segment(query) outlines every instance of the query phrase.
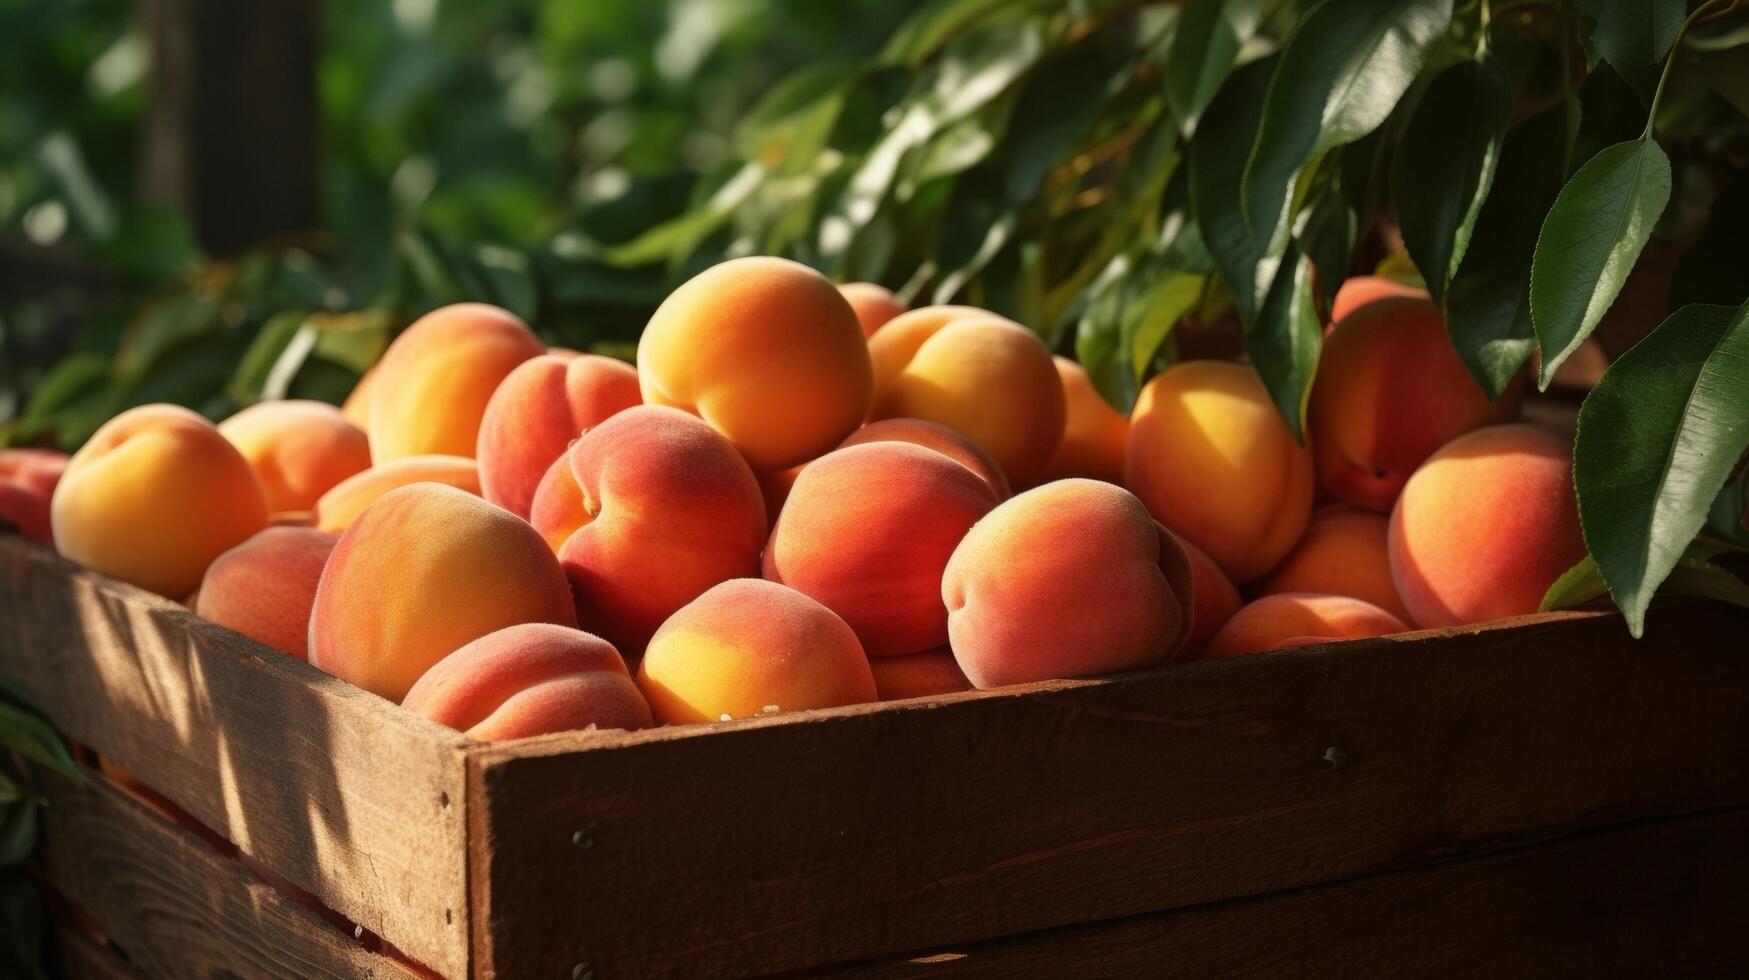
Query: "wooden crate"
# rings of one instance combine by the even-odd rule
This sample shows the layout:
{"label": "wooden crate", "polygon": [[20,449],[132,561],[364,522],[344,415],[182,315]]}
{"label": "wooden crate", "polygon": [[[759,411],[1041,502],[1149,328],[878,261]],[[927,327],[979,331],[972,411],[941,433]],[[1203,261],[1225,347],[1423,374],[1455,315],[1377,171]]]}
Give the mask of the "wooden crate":
{"label": "wooden crate", "polygon": [[1728,973],[1749,965],[1739,934],[1749,895],[1749,612],[1701,602],[1661,604],[1636,643],[1614,613],[1567,613],[1081,681],[635,733],[579,733],[480,745],[194,616],[175,604],[68,564],[41,547],[0,539],[0,671],[19,680],[70,736],[117,763],[239,849],[361,927],[355,940],[100,775],[83,790],[52,781],[41,873],[146,975],[412,976],[373,936],[447,977],[731,977],[795,971],[863,976],[1305,972]]}

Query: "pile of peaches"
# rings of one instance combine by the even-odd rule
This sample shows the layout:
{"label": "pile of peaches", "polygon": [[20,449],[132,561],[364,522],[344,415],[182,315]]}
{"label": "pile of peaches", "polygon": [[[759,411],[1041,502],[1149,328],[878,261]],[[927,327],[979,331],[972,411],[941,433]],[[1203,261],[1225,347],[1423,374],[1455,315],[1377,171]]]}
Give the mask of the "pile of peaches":
{"label": "pile of peaches", "polygon": [[1516,395],[1492,403],[1463,369],[1427,296],[1365,276],[1344,284],[1310,399],[1308,446],[1294,440],[1250,365],[1234,361],[1184,360],[1152,378],[1127,418],[1102,399],[1079,364],[1053,355],[1030,329],[982,309],[947,305],[905,310],[893,294],[869,284],[838,286],[801,264],[748,257],[710,267],[668,296],[641,334],[636,363],[548,348],[511,313],[478,303],[438,308],[403,331],[340,409],[304,400],[258,403],[217,425],[173,405],[139,406],[109,421],[71,458],[32,449],[0,454],[0,515],[88,567],[183,602],[200,615],[475,738],[703,722],[1121,671],[1532,613],[1554,579],[1583,556],[1565,438],[1512,419]]}

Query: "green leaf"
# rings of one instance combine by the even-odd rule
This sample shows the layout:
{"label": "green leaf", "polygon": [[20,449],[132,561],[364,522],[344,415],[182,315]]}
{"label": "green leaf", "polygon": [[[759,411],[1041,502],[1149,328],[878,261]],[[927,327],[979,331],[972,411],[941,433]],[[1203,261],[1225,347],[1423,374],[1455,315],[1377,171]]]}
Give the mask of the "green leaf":
{"label": "green leaf", "polygon": [[1347,275],[1358,230],[1358,218],[1342,192],[1339,182],[1333,182],[1316,196],[1301,214],[1295,230],[1295,239],[1312,264],[1316,289],[1313,302],[1319,311],[1327,312],[1332,305],[1335,293]]}
{"label": "green leaf", "polygon": [[1296,440],[1304,444],[1306,407],[1321,348],[1323,331],[1313,294],[1311,262],[1295,247],[1290,247],[1254,323],[1245,328],[1246,345],[1251,361]]}
{"label": "green leaf", "polygon": [[1512,91],[1498,64],[1491,60],[1460,62],[1439,75],[1422,96],[1397,148],[1391,183],[1397,216],[1406,248],[1420,270],[1434,302],[1443,303],[1446,287],[1462,260],[1489,191],[1512,113]]}
{"label": "green leaf", "polygon": [[0,870],[0,976],[13,977],[23,980],[46,980],[49,974],[45,966],[46,932],[41,893],[34,878],[23,869],[15,867]]}
{"label": "green leaf", "polygon": [[[1656,591],[1657,596],[1689,596],[1713,599],[1749,608],[1749,585],[1729,570],[1711,562],[1709,550],[1691,545],[1678,559],[1675,567]],[[1552,585],[1539,606],[1541,612],[1580,607],[1609,594],[1595,559],[1588,555],[1565,573]]]}
{"label": "green leaf", "polygon": [[0,806],[0,869],[6,869],[18,865],[28,858],[35,849],[38,824],[38,805],[34,800],[21,799]]}
{"label": "green leaf", "polygon": [[1243,170],[1261,120],[1275,58],[1256,61],[1236,71],[1215,96],[1188,152],[1190,201],[1202,239],[1230,293],[1242,322],[1254,321],[1259,303],[1258,268],[1269,248],[1267,239],[1259,241],[1253,234],[1241,204]]}
{"label": "green leaf", "polygon": [[1542,226],[1532,263],[1530,299],[1533,326],[1542,355],[1539,388],[1546,389],[1560,365],[1592,331],[1617,296],[1668,201],[1671,189],[1670,161],[1654,140],[1642,139],[1608,147],[1580,168],[1560,193]]}
{"label": "green leaf", "polygon": [[[226,395],[239,405],[248,405],[262,399],[269,378],[278,362],[292,344],[309,316],[305,311],[286,311],[270,318],[261,327],[226,386]],[[303,353],[308,354],[307,346]]]}
{"label": "green leaf", "polygon": [[1749,442],[1749,305],[1736,308],[1696,305],[1682,308],[1613,363],[1581,407],[1576,441],[1574,477],[1587,546],[1636,637],[1643,631],[1644,614],[1652,596],[1706,520],[1710,508]]}
{"label": "green leaf", "polygon": [[1191,134],[1220,87],[1234,67],[1240,48],[1256,31],[1260,12],[1260,0],[1192,0],[1184,9],[1169,49],[1165,72],[1166,96],[1180,131],[1187,136]]}
{"label": "green leaf", "polygon": [[1538,612],[1546,612],[1580,606],[1606,595],[1608,591],[1594,558],[1589,553],[1558,578],[1550,587],[1539,605]]}
{"label": "green leaf", "polygon": [[0,746],[18,753],[26,758],[48,767],[73,779],[79,779],[78,769],[64,741],[51,725],[36,712],[9,702],[0,702]]}
{"label": "green leaf", "polygon": [[1602,57],[1626,75],[1660,63],[1670,51],[1686,15],[1686,3],[1682,0],[1607,0],[1597,10],[1593,42]]}

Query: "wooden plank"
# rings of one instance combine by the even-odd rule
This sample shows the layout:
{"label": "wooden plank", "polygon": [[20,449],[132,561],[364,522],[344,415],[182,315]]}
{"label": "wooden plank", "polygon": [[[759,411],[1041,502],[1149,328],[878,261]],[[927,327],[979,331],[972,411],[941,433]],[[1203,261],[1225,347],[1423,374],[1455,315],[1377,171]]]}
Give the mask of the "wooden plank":
{"label": "wooden plank", "polygon": [[18,681],[71,738],[91,746],[249,854],[348,917],[449,976],[467,975],[469,934],[464,809],[466,739],[297,661],[200,619],[174,603],[73,566],[38,545],[0,537],[0,671]]}
{"label": "wooden plank", "polygon": [[60,975],[69,980],[145,980],[144,975],[137,970],[116,950],[98,940],[76,925],[58,921],[54,926],[55,941],[59,954]]}
{"label": "wooden plank", "polygon": [[1749,612],[1700,602],[1659,606],[1641,643],[1610,613],[1555,614],[1482,629],[1449,630],[1173,668],[1122,677],[650,732],[573,734],[489,747],[470,759],[470,842],[476,901],[475,964],[482,976],[552,976],[586,963],[600,979],[629,975],[727,976],[795,969],[1296,888],[1640,818],[1749,804],[1749,656],[1722,638],[1749,635]]}
{"label": "wooden plank", "polygon": [[1058,929],[831,970],[831,975],[849,980],[1010,976],[1264,976],[1749,976],[1749,948],[1741,935],[1749,905],[1749,811],[1738,809],[1580,835],[1552,844],[1428,868],[1383,874],[1300,891]]}
{"label": "wooden plank", "polygon": [[253,876],[241,863],[227,859],[94,772],[82,788],[59,778],[44,778],[51,810],[38,856],[46,878],[75,906],[87,912],[141,973],[164,978],[234,977],[349,978],[362,977],[411,978],[417,975],[386,956],[376,953]]}

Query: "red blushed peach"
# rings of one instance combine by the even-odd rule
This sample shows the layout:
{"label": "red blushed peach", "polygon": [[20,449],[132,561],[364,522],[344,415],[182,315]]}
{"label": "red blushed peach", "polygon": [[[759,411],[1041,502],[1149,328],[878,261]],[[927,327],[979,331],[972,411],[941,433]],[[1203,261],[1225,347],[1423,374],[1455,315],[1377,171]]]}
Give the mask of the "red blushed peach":
{"label": "red blushed peach", "polygon": [[218,557],[207,570],[192,606],[197,615],[300,659],[307,659],[310,618],[320,577],[338,539],[336,535],[303,527],[269,527]]}
{"label": "red blushed peach", "polygon": [[942,453],[973,472],[987,483],[1000,501],[1012,495],[1011,487],[1000,467],[990,455],[957,431],[939,423],[913,418],[892,418],[870,423],[856,431],[842,443],[839,448],[878,442],[900,442],[913,444]]}
{"label": "red blushed peach", "polygon": [[809,464],[801,472],[765,549],[763,568],[766,579],[788,585],[821,602],[849,624],[870,656],[912,653],[939,647],[947,642],[947,613],[941,587],[943,570],[965,532],[999,502],[988,484],[966,467],[936,451],[903,442],[875,442],[837,450]]}
{"label": "red blushed peach", "polygon": [[985,688],[1056,678],[1082,677],[1150,666],[1168,661],[1185,643],[1191,620],[1192,573],[1188,557],[1176,538],[1154,521],[1132,493],[1100,481],[1070,478],[1024,492],[995,508],[965,536],[947,564],[941,590],[948,609],[950,644],[957,661],[974,686]]}
{"label": "red blushed peach", "polygon": [[563,355],[545,354],[522,363],[502,381],[488,403],[481,423],[476,454],[484,498],[526,518],[537,486],[547,470],[578,436],[620,411],[641,403],[636,370],[624,362],[600,355]]}
{"label": "red blushed peach", "polygon": [[367,507],[389,491],[417,483],[438,483],[478,495],[481,489],[478,467],[473,459],[457,456],[430,455],[406,457],[375,466],[343,481],[332,488],[318,500],[313,512],[313,527],[336,534],[346,529]]}
{"label": "red blushed peach", "polygon": [[193,591],[212,560],[266,526],[269,513],[261,487],[247,460],[203,417],[174,405],[148,405],[126,411],[102,426],[70,460],[51,500],[52,536],[60,553],[93,569],[174,599]]}
{"label": "red blushed peach", "polygon": [[879,700],[891,701],[967,691],[974,689],[950,651],[946,648],[913,654],[870,658],[870,665]]}
{"label": "red blushed peach", "polygon": [[755,476],[728,440],[697,418],[669,407],[639,406],[613,416],[580,439],[555,464],[536,493],[531,512],[532,523],[555,548],[574,591],[581,621],[634,658],[665,619],[714,585],[732,578],[757,575],[767,530],[765,507]]}
{"label": "red blushed peach", "polygon": [[633,730],[653,726],[650,710],[616,649],[607,641],[587,633],[550,624],[521,624],[496,631],[469,643],[437,663],[417,681],[402,703],[407,709],[479,740],[493,741],[592,728]]}
{"label": "red blushed peach", "polygon": [[1332,304],[1331,315],[1332,325],[1338,323],[1357,310],[1379,300],[1394,298],[1416,298],[1425,299],[1429,296],[1425,289],[1385,277],[1374,275],[1359,275],[1345,280],[1338,289]]}
{"label": "red blushed peach", "polygon": [[1306,593],[1281,593],[1262,597],[1242,607],[1213,638],[1204,652],[1203,659],[1214,659],[1295,648],[1318,643],[1383,635],[1405,631],[1409,627],[1390,613],[1370,603],[1352,597]]}
{"label": "red blushed peach", "polygon": [[1406,622],[1411,619],[1396,590],[1389,563],[1387,542],[1389,522],[1385,516],[1339,505],[1315,512],[1303,537],[1288,556],[1258,587],[1258,595],[1296,592],[1344,595],[1368,601]]}
{"label": "red blushed peach", "polygon": [[907,311],[906,307],[897,295],[877,284],[865,282],[854,282],[840,285],[839,290],[855,312],[865,336],[872,336],[882,325]]}
{"label": "red blushed peach", "polygon": [[50,512],[53,493],[70,459],[67,454],[55,450],[41,449],[0,449],[0,524],[11,523],[24,537],[46,543],[52,542]]}
{"label": "red blushed peach", "polygon": [[1415,623],[1424,627],[1452,626],[1535,612],[1553,581],[1586,555],[1573,488],[1569,443],[1552,433],[1529,424],[1486,427],[1457,438],[1429,458],[1408,481],[1392,514],[1388,542],[1389,559],[1398,592]]}
{"label": "red blushed peach", "polygon": [[462,303],[443,307],[425,315],[402,332],[391,344],[373,373],[368,437],[374,461],[380,463],[408,456],[437,454],[472,457],[476,450],[481,422],[491,395],[516,366],[543,353],[544,347],[522,321],[507,311],[481,303]]}
{"label": "red blushed peach", "polygon": [[1128,418],[1113,407],[1095,388],[1085,369],[1073,360],[1056,355],[1054,362],[1065,392],[1066,420],[1063,438],[1047,471],[1047,478],[1086,477],[1122,485],[1130,425]]}
{"label": "red blushed peach", "polygon": [[652,316],[639,341],[637,363],[644,402],[674,407],[696,414],[724,434],[757,471],[773,471],[795,466],[832,448],[866,417],[873,385],[868,348],[854,310],[828,279],[805,266],[784,259],[757,257],[731,260],[707,269],[674,291]]}
{"label": "red blushed peach", "polygon": [[736,579],[714,586],[667,620],[652,638],[638,670],[638,681],[657,721],[668,725],[707,722],[786,711],[841,706],[876,701],[877,695],[868,660],[849,625],[827,608],[796,590],[759,579]]}
{"label": "red blushed peach", "polygon": [[271,514],[310,511],[325,492],[345,479],[371,466],[370,444],[364,432],[347,421],[340,411],[327,403],[305,400],[263,402],[246,408],[219,424],[218,429],[250,463],[261,483]]}
{"label": "red blushed peach", "polygon": [[1192,575],[1192,624],[1182,652],[1182,659],[1195,659],[1212,638],[1243,604],[1240,594],[1229,578],[1207,554],[1190,542],[1179,539],[1188,559]]}
{"label": "red blushed peach", "polygon": [[522,519],[471,494],[448,486],[427,483],[398,488],[377,499],[342,534],[320,579],[310,623],[309,660],[312,665],[389,700],[398,701],[432,665],[472,641],[500,629],[523,623],[547,623],[576,627],[575,609],[563,571],[541,537]]}

